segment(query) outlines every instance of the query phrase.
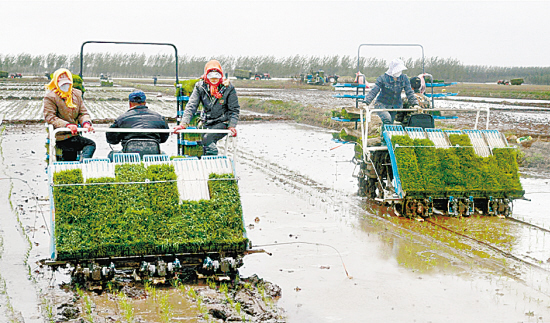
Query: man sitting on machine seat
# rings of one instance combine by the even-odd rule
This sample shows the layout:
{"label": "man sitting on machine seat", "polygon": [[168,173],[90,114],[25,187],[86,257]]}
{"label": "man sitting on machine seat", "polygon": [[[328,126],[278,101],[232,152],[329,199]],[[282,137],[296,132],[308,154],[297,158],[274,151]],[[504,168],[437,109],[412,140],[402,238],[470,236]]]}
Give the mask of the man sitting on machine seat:
{"label": "man sitting on machine seat", "polygon": [[[118,117],[110,128],[166,129],[170,129],[164,117],[158,113],[151,110],[146,106],[146,97],[144,92],[140,90],[136,90],[129,95],[129,110]],[[160,143],[166,142],[170,134],[169,132],[163,133],[145,133],[111,132],[107,132],[106,137],[108,144],[115,144],[122,143],[123,148],[122,153],[139,153],[141,157],[148,154],[160,154]],[[109,158],[112,162],[114,153],[121,152],[112,150],[109,154]]]}

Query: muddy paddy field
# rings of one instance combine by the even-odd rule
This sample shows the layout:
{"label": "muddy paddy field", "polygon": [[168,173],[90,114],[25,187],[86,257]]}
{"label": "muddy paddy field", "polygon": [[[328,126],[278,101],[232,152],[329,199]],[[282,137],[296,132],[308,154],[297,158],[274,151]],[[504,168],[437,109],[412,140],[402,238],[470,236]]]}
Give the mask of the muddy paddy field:
{"label": "muddy paddy field", "polygon": [[[530,134],[534,139],[520,147],[523,153],[522,184],[529,200],[514,201],[513,217],[527,223],[493,217],[448,218],[440,217],[423,222],[396,217],[392,209],[375,205],[357,195],[352,145],[340,145],[331,141],[332,129],[288,121],[267,121],[264,114],[243,110],[243,116],[259,115],[258,120],[239,123],[237,171],[246,229],[252,244],[266,252],[246,256],[240,271],[241,281],[237,287],[226,288],[208,281],[155,286],[113,284],[112,290],[100,294],[71,288],[67,269],[53,271],[36,263],[49,255],[49,204],[44,144],[46,136],[41,110],[42,82],[0,83],[0,114],[3,118],[0,146],[0,220],[1,238],[0,279],[0,322],[212,322],[235,321],[288,322],[550,322],[550,217],[548,211],[550,192],[550,176],[547,170],[550,111],[532,106],[495,103],[480,99],[464,101],[438,100],[435,104],[453,108],[482,105],[491,107],[490,129],[502,130],[510,138]],[[350,100],[332,98],[333,92],[313,89],[266,89],[236,88],[241,98],[293,101],[325,112],[350,105]],[[127,109],[126,98],[132,87],[103,88],[90,84],[84,100],[95,120],[114,118]],[[149,107],[168,117],[175,115],[175,98],[160,91],[147,91]],[[105,157],[110,149],[101,133],[87,135],[98,144],[95,157]],[[449,128],[472,124],[472,114],[459,111],[457,120]],[[175,137],[161,147],[169,154],[176,154]],[[108,123],[99,124],[95,127],[108,127]]]}

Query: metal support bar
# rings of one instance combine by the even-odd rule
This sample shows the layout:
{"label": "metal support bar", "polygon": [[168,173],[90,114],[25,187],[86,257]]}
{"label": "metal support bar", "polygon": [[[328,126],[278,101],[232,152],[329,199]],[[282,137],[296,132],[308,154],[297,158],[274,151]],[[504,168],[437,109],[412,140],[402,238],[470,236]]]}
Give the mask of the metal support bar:
{"label": "metal support bar", "polygon": [[410,46],[420,47],[422,51],[422,72],[425,73],[425,69],[424,60],[425,62],[424,55],[424,49],[422,45],[418,44],[360,44],[358,48],[358,50],[357,71],[359,72],[360,58],[360,53],[361,47],[366,46],[384,46],[388,47],[405,46],[405,47]]}
{"label": "metal support bar", "polygon": [[[369,122],[370,122],[372,113],[385,111],[392,112],[417,112],[426,111],[426,109],[376,109],[368,107],[360,109],[360,114],[361,128],[363,140],[363,154],[365,158],[368,148],[368,144],[367,140],[369,131]],[[475,126],[474,124],[474,129],[478,128],[479,115],[481,111],[487,111],[486,131],[489,127],[490,107],[478,107],[480,108],[450,109],[429,109],[429,111],[477,111]]]}
{"label": "metal support bar", "polygon": [[[129,133],[173,133],[172,129],[137,128],[136,128],[94,128],[94,132],[106,132]],[[231,132],[230,130],[220,129],[183,129],[176,132],[177,134],[190,133],[224,133],[228,135],[225,138],[225,150],[227,155],[229,143],[228,142],[230,138],[233,138],[232,143],[233,149],[236,144],[236,138],[230,136]],[[70,132],[70,128],[61,128],[53,129],[53,125],[49,125],[49,165],[52,165],[56,161],[55,150],[55,143],[56,145],[55,135],[60,132]],[[77,128],[77,131],[83,133],[88,132],[88,128]],[[237,155],[233,152],[233,159],[234,161]]]}
{"label": "metal support bar", "polygon": [[[174,44],[170,43],[162,43],[140,42],[136,42],[114,41],[86,41],[81,44],[80,59],[80,68],[79,75],[83,80],[83,58],[84,46],[89,43],[108,44],[117,44],[140,45],[151,45],[170,46],[174,48],[175,54],[175,70],[176,86],[179,82],[178,69],[178,53],[177,48]],[[176,101],[176,118],[178,118],[180,107],[180,101]],[[180,151],[177,152],[180,153]]]}
{"label": "metal support bar", "polygon": [[175,64],[176,72],[175,74],[176,78],[176,82],[177,84],[179,80],[178,77],[178,55],[177,48],[174,44],[168,43],[161,43],[139,42],[133,42],[111,41],[87,41],[83,43],[82,43],[81,47],[80,58],[80,68],[79,75],[82,79],[83,75],[83,54],[84,46],[87,44],[91,43],[110,44],[119,44],[142,45],[155,45],[170,46],[174,48],[175,52]]}

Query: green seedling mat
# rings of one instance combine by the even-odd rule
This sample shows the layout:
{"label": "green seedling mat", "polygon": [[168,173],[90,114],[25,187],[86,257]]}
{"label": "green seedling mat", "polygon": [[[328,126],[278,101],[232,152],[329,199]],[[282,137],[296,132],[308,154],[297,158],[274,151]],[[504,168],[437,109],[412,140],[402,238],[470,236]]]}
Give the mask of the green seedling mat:
{"label": "green seedling mat", "polygon": [[391,138],[394,149],[398,172],[403,190],[408,197],[420,198],[431,196],[435,198],[445,198],[449,196],[462,197],[488,198],[490,196],[497,198],[509,197],[514,198],[521,198],[524,194],[519,178],[516,150],[509,148],[493,148],[493,156],[483,157],[476,155],[468,135],[450,134],[449,138],[453,147],[447,148],[436,148],[433,142],[428,139],[412,139],[407,136],[396,135]]}
{"label": "green seedling mat", "polygon": [[[232,174],[210,174],[209,188],[211,199],[198,201],[180,201],[176,181],[176,175],[172,165],[151,165],[146,167],[142,164],[122,164],[115,167],[115,178],[89,178],[85,185],[54,186],[56,260],[67,260],[148,255],[234,251],[241,252],[246,250],[248,244],[243,223],[241,203],[237,184]],[[81,169],[75,169],[54,173],[53,184],[84,184]],[[149,183],[119,184],[131,182],[146,182],[148,179]],[[152,181],[166,181],[158,183]]]}

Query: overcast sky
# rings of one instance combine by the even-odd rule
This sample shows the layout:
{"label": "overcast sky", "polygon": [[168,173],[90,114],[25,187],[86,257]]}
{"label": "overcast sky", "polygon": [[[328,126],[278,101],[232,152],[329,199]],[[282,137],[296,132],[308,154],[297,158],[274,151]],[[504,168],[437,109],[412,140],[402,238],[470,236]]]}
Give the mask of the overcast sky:
{"label": "overcast sky", "polygon": [[[215,57],[221,55],[239,56],[244,55],[272,55],[279,57],[295,55],[349,55],[356,58],[359,44],[368,43],[394,43],[422,44],[426,57],[456,58],[464,64],[506,66],[550,66],[550,46],[548,41],[550,33],[550,1],[296,1],[116,1],[28,1],[0,0],[0,54],[30,53],[34,55],[51,53],[78,54],[82,43],[89,40],[159,42],[173,43],[177,46],[179,55]],[[390,48],[376,47],[362,47],[361,56],[372,56],[389,60],[398,57],[421,58],[421,47]],[[119,52],[174,53],[170,47],[133,46],[126,45],[114,46],[91,44],[85,46],[85,52]]]}

